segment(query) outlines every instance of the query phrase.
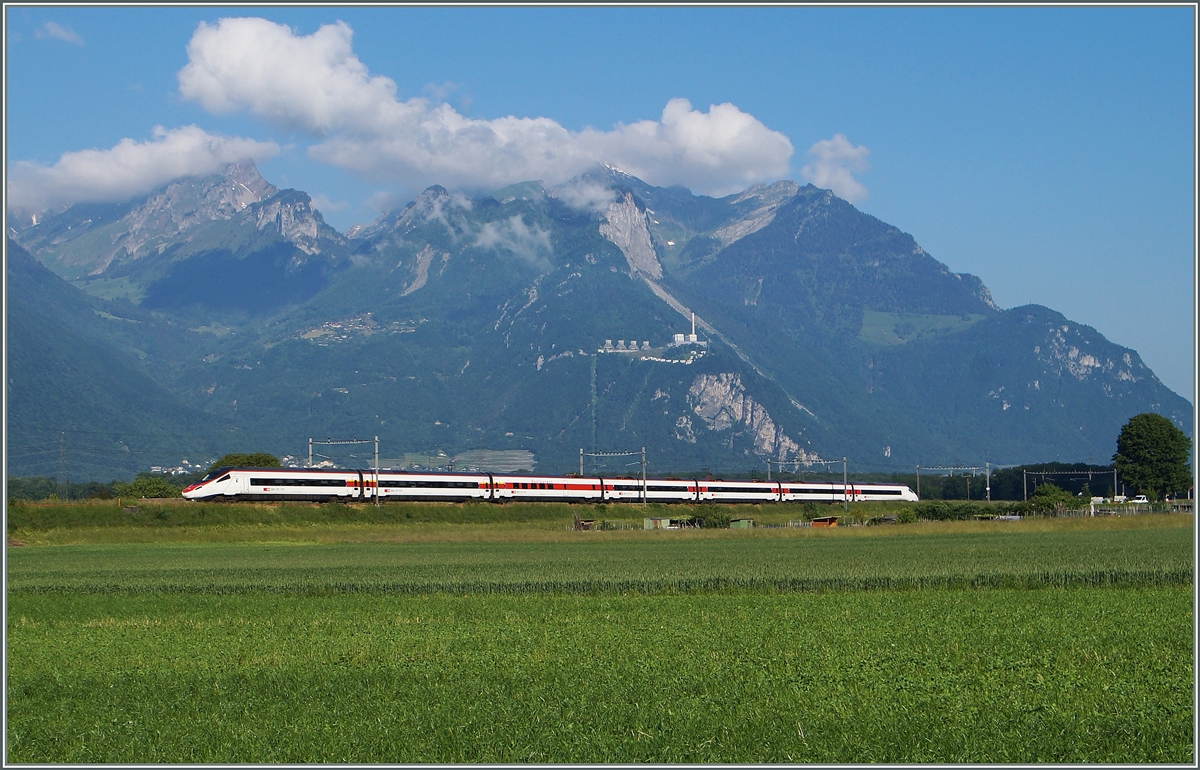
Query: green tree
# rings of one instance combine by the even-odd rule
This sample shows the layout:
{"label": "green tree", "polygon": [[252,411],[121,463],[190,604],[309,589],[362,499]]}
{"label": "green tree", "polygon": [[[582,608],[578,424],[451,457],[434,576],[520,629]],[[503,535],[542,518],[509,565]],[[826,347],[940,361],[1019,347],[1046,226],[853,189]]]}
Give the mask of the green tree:
{"label": "green tree", "polygon": [[268,453],[256,453],[252,454],[240,453],[231,453],[223,456],[214,462],[209,468],[209,472],[222,467],[246,467],[257,468],[282,467],[279,459]]}
{"label": "green tree", "polygon": [[140,476],[130,483],[114,482],[116,494],[121,497],[152,498],[172,498],[181,496],[181,489],[173,485],[163,478],[151,476]]}
{"label": "green tree", "polygon": [[[1060,515],[1068,510],[1081,508],[1082,498],[1058,487],[1052,483],[1045,483],[1038,486],[1034,491],[1029,500],[1029,507],[1038,512],[1045,513],[1054,513]],[[1086,501],[1090,503],[1090,496]]]}
{"label": "green tree", "polygon": [[1191,469],[1188,460],[1192,444],[1191,439],[1166,418],[1155,413],[1144,413],[1132,417],[1121,430],[1117,440],[1117,451],[1113,458],[1114,466],[1126,485],[1154,500],[1158,500],[1169,494],[1185,492],[1191,485]]}

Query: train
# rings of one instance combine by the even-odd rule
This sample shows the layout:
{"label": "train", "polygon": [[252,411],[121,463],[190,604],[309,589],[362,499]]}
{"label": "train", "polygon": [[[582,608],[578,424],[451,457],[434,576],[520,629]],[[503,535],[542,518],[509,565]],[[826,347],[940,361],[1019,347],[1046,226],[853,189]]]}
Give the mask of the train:
{"label": "train", "polygon": [[462,502],[473,499],[494,502],[594,502],[735,503],[798,502],[839,503],[846,501],[918,501],[918,496],[906,485],[874,483],[853,484],[784,481],[659,478],[584,476],[522,475],[482,472],[423,472],[289,468],[254,468],[222,467],[182,490],[183,497],[195,501],[305,501],[309,502],[422,501]]}

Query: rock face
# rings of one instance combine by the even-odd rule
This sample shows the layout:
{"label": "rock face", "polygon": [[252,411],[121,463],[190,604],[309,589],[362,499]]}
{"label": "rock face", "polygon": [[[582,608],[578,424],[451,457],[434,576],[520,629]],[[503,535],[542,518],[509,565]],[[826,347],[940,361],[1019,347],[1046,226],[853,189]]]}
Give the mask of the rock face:
{"label": "rock face", "polygon": [[471,201],[460,195],[451,195],[443,186],[435,185],[426,189],[413,201],[401,209],[385,214],[366,226],[357,226],[346,232],[349,237],[374,243],[377,249],[395,243],[416,228],[430,222],[441,222],[452,235],[457,234],[450,217],[455,210],[469,211],[472,207]]}
{"label": "rock face", "polygon": [[[302,251],[311,256],[321,252],[320,235],[320,227],[323,223],[318,212],[312,208],[310,199],[304,193],[287,197],[277,196],[253,208],[253,213],[256,228],[261,231],[274,226],[281,237],[291,242]],[[335,240],[342,240],[339,235]]]}
{"label": "rock face", "polygon": [[159,192],[154,194],[121,221],[124,231],[111,235],[113,248],[105,260],[89,269],[92,275],[99,275],[115,260],[135,259],[162,251],[173,237],[179,237],[198,225],[214,221],[231,219],[252,204],[257,203],[277,193],[278,189],[263,179],[253,163],[245,164],[232,164],[220,175],[187,178],[175,181]]}
{"label": "rock face", "polygon": [[[741,377],[734,373],[697,375],[688,392],[688,403],[692,410],[703,422],[708,429],[717,432],[730,431],[730,442],[736,437],[746,437],[753,454],[779,461],[794,460],[803,461],[818,458],[806,452],[791,438],[779,430],[766,409],[748,394],[742,384]],[[694,443],[693,429],[689,420],[682,418],[677,423],[677,437]]]}
{"label": "rock face", "polygon": [[[415,274],[413,280],[405,289],[400,296],[406,296],[418,290],[424,286],[428,279],[429,268],[434,255],[433,249],[428,244],[416,255]],[[449,259],[448,252],[444,258]]]}
{"label": "rock face", "polygon": [[22,244],[46,265],[68,279],[87,277],[107,277],[106,271],[170,252],[186,257],[194,242],[201,248],[232,247],[239,238],[221,229],[250,222],[256,231],[277,234],[311,257],[334,245],[346,245],[346,239],[324,223],[307,194],[296,190],[281,190],[264,180],[253,163],[229,165],[222,174],[178,179],[141,200],[117,206],[79,205],[50,217],[18,234]]}
{"label": "rock face", "polygon": [[779,206],[798,193],[799,186],[791,180],[785,180],[769,185],[758,185],[733,198],[729,203],[736,205],[748,202],[758,203],[757,207],[741,219],[714,231],[713,236],[721,242],[722,246],[726,246],[769,225],[774,219]]}
{"label": "rock face", "polygon": [[162,191],[153,195],[127,218],[127,231],[116,243],[132,257],[137,257],[142,246],[149,241],[171,233],[180,233],[202,223],[231,218],[252,204],[257,203],[277,193],[278,189],[263,179],[253,163],[245,164],[230,164],[221,175],[187,178],[171,183]]}
{"label": "rock face", "polygon": [[627,260],[631,275],[643,274],[654,279],[661,279],[663,272],[653,247],[644,212],[638,208],[631,193],[626,192],[622,199],[609,205],[606,215],[606,221],[599,226],[600,233],[618,247]]}

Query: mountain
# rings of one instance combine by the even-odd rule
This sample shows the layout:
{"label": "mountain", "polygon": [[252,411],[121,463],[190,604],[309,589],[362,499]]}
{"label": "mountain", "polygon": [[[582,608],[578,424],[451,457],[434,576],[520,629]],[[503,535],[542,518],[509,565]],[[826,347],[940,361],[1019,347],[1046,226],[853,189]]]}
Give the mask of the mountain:
{"label": "mountain", "polygon": [[6,328],[7,364],[8,471],[16,475],[57,475],[60,461],[74,480],[119,478],[169,458],[202,460],[199,452],[213,456],[221,432],[211,419],[150,377],[138,362],[150,349],[173,342],[171,330],[159,328],[163,322],[131,308],[93,298],[57,277],[10,240],[6,252],[7,311]]}
{"label": "mountain", "polygon": [[332,274],[345,267],[350,245],[346,238],[328,226],[303,191],[281,190],[263,180],[252,164],[233,164],[221,174],[179,179],[146,197],[118,205],[80,204],[10,234],[43,263],[65,279],[83,283],[97,296],[124,297],[149,308],[177,310],[195,306],[203,312],[237,312],[259,315],[310,297],[324,287]]}
{"label": "mountain", "polygon": [[[999,309],[978,277],[951,272],[904,233],[823,190],[784,180],[723,198],[694,195],[683,187],[658,188],[605,165],[555,187],[531,180],[476,198],[433,186],[406,206],[340,235],[327,226],[303,192],[273,188],[250,167],[236,166],[210,178],[179,180],[144,198],[114,207],[71,207],[10,234],[62,277],[142,322],[88,327],[82,314],[56,313],[64,325],[113,346],[139,349],[133,369],[208,423],[180,440],[216,440],[219,450],[303,454],[309,438],[379,435],[384,458],[523,450],[540,469],[567,470],[578,465],[579,450],[647,449],[651,469],[660,472],[763,469],[766,459],[804,462],[846,456],[860,469],[905,470],[919,464],[1104,459],[1111,455],[1118,429],[1132,414],[1155,410],[1190,431],[1192,405],[1162,385],[1135,354],[1044,307]],[[69,289],[42,281],[30,300]]]}

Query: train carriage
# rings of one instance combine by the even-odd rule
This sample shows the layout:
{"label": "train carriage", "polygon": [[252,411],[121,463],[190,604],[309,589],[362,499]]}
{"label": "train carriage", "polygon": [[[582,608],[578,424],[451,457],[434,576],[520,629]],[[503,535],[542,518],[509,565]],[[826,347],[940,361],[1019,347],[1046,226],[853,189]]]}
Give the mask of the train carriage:
{"label": "train carriage", "polygon": [[908,486],[892,484],[843,484],[749,480],[608,478],[598,477],[465,473],[229,467],[217,469],[183,491],[184,498],[195,500],[331,501],[403,500],[460,502],[467,500],[542,502],[655,502],[676,503],[695,502],[734,503],[878,501],[883,500],[917,501],[917,497]]}

